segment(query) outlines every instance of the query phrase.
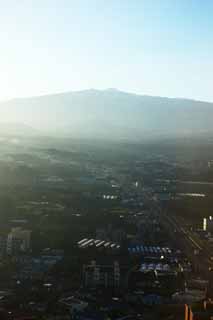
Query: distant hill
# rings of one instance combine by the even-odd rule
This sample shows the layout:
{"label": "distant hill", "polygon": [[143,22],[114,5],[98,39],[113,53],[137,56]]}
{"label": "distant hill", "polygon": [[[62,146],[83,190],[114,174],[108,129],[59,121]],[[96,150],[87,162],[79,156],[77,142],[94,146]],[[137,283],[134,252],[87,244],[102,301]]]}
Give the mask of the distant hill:
{"label": "distant hill", "polygon": [[23,123],[13,122],[0,122],[0,135],[19,136],[37,136],[39,133],[39,131],[35,129],[30,126]]}
{"label": "distant hill", "polygon": [[92,90],[64,93],[37,97],[16,99],[0,103],[0,120],[9,123],[19,123],[19,131],[22,129],[20,124],[24,123],[25,131],[30,131],[39,130],[46,133],[76,137],[120,139],[139,139],[151,137],[168,136],[185,136],[213,132],[213,127],[212,123],[213,115],[213,103],[183,99],[175,99],[133,94],[119,91],[114,89],[102,90]]}

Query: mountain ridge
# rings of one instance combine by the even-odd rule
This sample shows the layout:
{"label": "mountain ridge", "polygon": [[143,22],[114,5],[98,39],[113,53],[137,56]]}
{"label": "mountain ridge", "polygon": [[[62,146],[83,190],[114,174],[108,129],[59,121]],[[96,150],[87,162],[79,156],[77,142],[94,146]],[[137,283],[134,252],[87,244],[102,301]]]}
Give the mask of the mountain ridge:
{"label": "mountain ridge", "polygon": [[213,118],[213,103],[196,100],[181,98],[172,98],[143,95],[121,91],[113,88],[103,90],[92,89],[59,93],[34,97],[20,98],[11,99],[0,103],[0,118],[9,123],[22,123],[42,132],[75,137],[93,137],[123,139],[140,139],[146,137],[164,135],[170,136],[191,135],[206,132],[213,132],[211,119]]}
{"label": "mountain ridge", "polygon": [[201,103],[213,104],[213,101],[210,101],[197,99],[182,97],[170,97],[158,95],[151,95],[145,94],[126,91],[125,91],[115,88],[97,89],[91,88],[89,89],[79,90],[75,90],[65,91],[53,93],[48,93],[37,95],[18,97],[16,97],[0,101],[0,106],[2,103],[6,103],[14,101],[21,100],[33,99],[58,96],[74,94],[95,93],[118,93],[122,94],[135,96],[152,98],[161,99],[189,101]]}

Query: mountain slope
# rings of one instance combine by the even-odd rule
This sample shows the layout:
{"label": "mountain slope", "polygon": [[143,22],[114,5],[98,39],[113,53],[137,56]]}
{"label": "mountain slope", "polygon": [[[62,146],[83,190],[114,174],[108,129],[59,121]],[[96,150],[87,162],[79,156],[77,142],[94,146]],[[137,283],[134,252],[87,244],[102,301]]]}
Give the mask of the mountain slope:
{"label": "mountain slope", "polygon": [[174,99],[159,97],[155,97],[132,94],[112,89],[102,91],[98,90],[88,90],[76,92],[72,92],[28,98],[16,99],[0,103],[0,121],[24,123],[37,129],[58,134],[63,134],[80,137],[113,138],[137,138],[161,135],[188,135],[206,132],[213,132],[212,124],[213,114],[213,103],[204,102],[184,99]]}

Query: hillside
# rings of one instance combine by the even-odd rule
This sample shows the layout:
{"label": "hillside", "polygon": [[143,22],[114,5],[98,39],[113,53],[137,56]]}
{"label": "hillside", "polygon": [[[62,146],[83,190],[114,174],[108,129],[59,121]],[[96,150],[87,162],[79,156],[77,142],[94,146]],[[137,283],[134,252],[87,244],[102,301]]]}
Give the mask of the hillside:
{"label": "hillside", "polygon": [[132,94],[112,89],[102,90],[91,90],[72,92],[28,98],[15,99],[0,103],[0,120],[9,123],[19,123],[20,130],[20,122],[42,132],[63,135],[78,137],[112,138],[119,139],[125,138],[136,139],[145,137],[194,135],[195,134],[213,132],[212,124],[213,114],[213,103],[204,102],[184,99],[175,99]]}

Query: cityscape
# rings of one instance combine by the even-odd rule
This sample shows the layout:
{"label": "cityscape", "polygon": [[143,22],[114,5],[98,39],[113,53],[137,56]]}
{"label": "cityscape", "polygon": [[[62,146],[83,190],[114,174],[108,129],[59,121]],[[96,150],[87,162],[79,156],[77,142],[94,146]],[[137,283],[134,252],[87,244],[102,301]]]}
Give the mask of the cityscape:
{"label": "cityscape", "polygon": [[[98,143],[94,144],[88,141],[68,141],[64,139],[18,138],[5,137],[1,143],[0,199],[1,219],[0,253],[1,257],[1,306],[0,310],[2,319],[168,319],[191,319],[191,314],[211,314],[211,301],[213,293],[213,263],[212,250],[213,246],[212,194],[213,183],[212,150],[208,148],[209,142],[202,142],[202,147],[206,146],[205,153],[194,153],[199,146],[197,141],[163,141],[156,144]],[[182,148],[176,148],[182,142]]]}

